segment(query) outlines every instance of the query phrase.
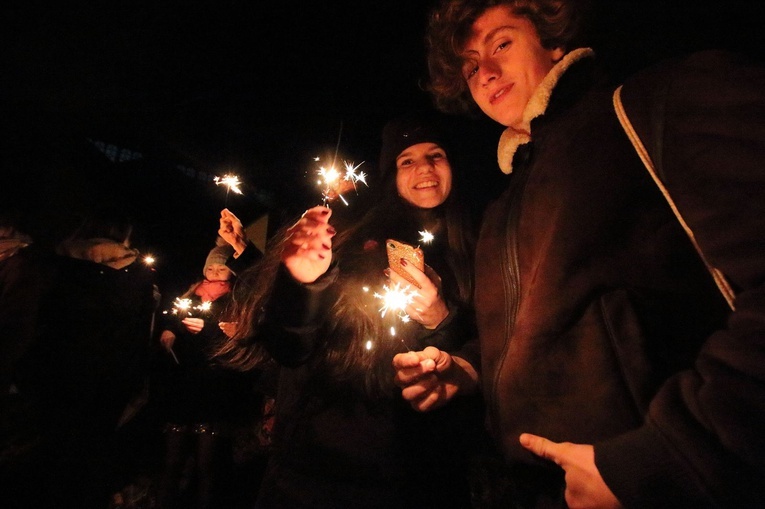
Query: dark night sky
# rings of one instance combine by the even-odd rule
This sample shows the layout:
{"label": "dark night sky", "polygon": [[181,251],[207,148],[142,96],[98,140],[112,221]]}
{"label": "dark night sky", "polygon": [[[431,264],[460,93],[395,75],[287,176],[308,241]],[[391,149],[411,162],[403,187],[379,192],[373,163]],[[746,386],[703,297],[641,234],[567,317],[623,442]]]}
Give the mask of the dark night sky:
{"label": "dark night sky", "polygon": [[[68,211],[99,200],[127,205],[140,222],[139,248],[159,250],[177,266],[182,255],[199,267],[216,234],[217,212],[225,203],[246,219],[285,204],[285,197],[297,197],[295,207],[312,206],[298,190],[314,154],[334,148],[340,135],[340,153],[373,169],[383,122],[409,108],[428,106],[429,97],[417,87],[425,75],[422,36],[430,0],[335,1],[281,0],[264,8],[259,2],[239,0],[192,2],[90,2],[78,8],[30,0],[7,3],[0,9],[3,61],[0,90],[3,137],[3,200],[46,224]],[[701,8],[697,2],[603,0],[597,4],[595,50],[620,73],[676,52],[717,46],[762,56],[764,8],[760,0],[748,0]],[[215,175],[230,167],[246,181],[246,197],[225,200],[216,185],[202,185],[179,172],[178,165]],[[87,140],[97,140],[141,153],[144,158],[128,163],[112,164]]]}

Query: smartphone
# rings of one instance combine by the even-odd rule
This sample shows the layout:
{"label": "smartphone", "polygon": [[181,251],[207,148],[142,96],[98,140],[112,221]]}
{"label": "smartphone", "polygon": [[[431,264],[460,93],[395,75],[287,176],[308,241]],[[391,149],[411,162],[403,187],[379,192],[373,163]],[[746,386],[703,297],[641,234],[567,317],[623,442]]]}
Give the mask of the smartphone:
{"label": "smartphone", "polygon": [[397,240],[391,239],[386,239],[386,249],[390,268],[405,279],[415,287],[422,288],[404,268],[401,264],[401,260],[404,259],[420,270],[424,272],[424,253],[419,247],[415,247]]}

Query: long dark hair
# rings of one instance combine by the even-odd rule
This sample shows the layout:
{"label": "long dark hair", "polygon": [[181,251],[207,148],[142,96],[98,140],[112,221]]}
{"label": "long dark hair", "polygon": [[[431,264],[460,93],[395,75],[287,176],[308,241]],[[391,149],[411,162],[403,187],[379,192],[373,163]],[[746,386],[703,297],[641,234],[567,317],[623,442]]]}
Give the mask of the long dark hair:
{"label": "long dark hair", "polygon": [[[453,190],[443,204],[433,209],[418,209],[401,198],[397,193],[395,171],[388,171],[378,186],[377,199],[359,221],[338,234],[333,243],[333,259],[339,267],[337,281],[338,297],[330,309],[322,326],[321,334],[326,340],[317,345],[317,351],[310,361],[315,384],[331,384],[335,387],[362,387],[367,396],[389,394],[393,388],[390,360],[394,354],[405,350],[411,345],[389,338],[392,316],[382,317],[374,300],[361,289],[367,285],[382,285],[386,280],[383,270],[388,265],[384,253],[384,242],[387,237],[405,237],[398,239],[411,243],[411,234],[422,228],[423,223],[437,225],[443,239],[443,263],[440,270],[448,273],[449,298],[459,305],[471,305],[473,287],[472,260],[474,241],[474,222],[459,195],[461,178],[457,166],[456,152],[446,150],[452,169]],[[287,224],[270,241],[263,259],[256,265],[241,274],[233,293],[235,319],[238,323],[238,333],[221,346],[216,354],[236,369],[249,369],[268,358],[265,348],[257,341],[258,325],[262,319],[278,272],[283,244],[287,238]],[[406,329],[415,330],[420,324],[398,324],[406,337]],[[377,249],[369,249],[370,242],[377,245]]]}

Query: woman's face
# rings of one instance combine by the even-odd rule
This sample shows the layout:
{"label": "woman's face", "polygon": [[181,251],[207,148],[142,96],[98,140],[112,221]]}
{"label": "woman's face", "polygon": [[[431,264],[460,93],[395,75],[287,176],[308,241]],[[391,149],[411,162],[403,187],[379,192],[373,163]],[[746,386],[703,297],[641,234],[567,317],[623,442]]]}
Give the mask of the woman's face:
{"label": "woman's face", "polygon": [[210,281],[228,281],[232,274],[230,269],[224,265],[220,264],[210,264],[205,270],[205,278]]}
{"label": "woman's face", "polygon": [[396,180],[397,189],[400,196],[413,205],[422,208],[433,208],[443,203],[449,195],[452,185],[452,173],[450,164],[443,149],[435,143],[420,143],[411,146],[402,151],[396,158],[396,165],[397,169]]}
{"label": "woman's face", "polygon": [[501,5],[487,9],[473,24],[471,34],[463,49],[463,74],[474,101],[486,115],[503,125],[517,127],[522,124],[524,110],[537,87],[556,63],[565,55],[562,48],[544,49],[534,26],[527,18],[514,15],[509,7]]}

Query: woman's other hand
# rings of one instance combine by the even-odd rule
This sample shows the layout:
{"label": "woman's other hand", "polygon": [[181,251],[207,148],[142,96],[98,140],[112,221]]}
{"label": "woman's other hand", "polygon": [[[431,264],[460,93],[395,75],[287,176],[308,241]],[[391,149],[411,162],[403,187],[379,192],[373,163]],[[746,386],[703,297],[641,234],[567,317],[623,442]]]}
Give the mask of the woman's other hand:
{"label": "woman's other hand", "polygon": [[199,333],[203,329],[204,325],[204,320],[200,318],[187,317],[182,320],[181,321],[190,333],[195,334]]}
{"label": "woman's other hand", "polygon": [[[424,272],[402,259],[402,265],[421,287],[416,292],[411,302],[404,310],[407,315],[428,329],[435,329],[449,314],[448,308],[440,293],[440,277],[427,265]],[[387,270],[391,283],[396,284],[403,288],[410,284],[405,279],[393,270]]]}
{"label": "woman's other hand", "polygon": [[219,322],[219,327],[226,336],[230,338],[234,336],[237,330],[237,322]]}
{"label": "woman's other hand", "polygon": [[427,347],[421,351],[412,351],[395,355],[392,362],[395,373],[394,383],[402,389],[402,396],[415,410],[423,412],[435,409],[444,405],[458,394],[469,394],[475,392],[478,386],[478,373],[470,363],[460,357],[453,356],[446,352],[433,347]]}
{"label": "woman's other hand", "polygon": [[160,336],[160,341],[164,348],[168,351],[172,350],[173,345],[176,338],[174,333],[168,330],[163,330]]}

